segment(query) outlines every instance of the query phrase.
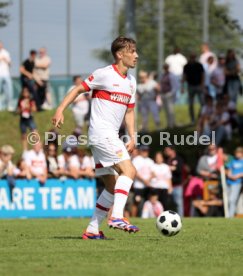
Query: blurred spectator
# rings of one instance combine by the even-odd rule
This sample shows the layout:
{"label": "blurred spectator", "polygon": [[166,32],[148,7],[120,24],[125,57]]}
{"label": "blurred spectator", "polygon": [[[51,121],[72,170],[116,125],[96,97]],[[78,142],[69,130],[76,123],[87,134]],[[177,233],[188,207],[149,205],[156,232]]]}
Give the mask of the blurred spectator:
{"label": "blurred spectator", "polygon": [[204,82],[206,93],[207,94],[214,98],[215,98],[216,94],[214,87],[211,83],[212,69],[212,65],[214,61],[214,57],[213,56],[209,56],[206,63],[207,64],[203,64],[204,71],[205,73],[205,77]]}
{"label": "blurred spectator", "polygon": [[33,74],[33,72],[35,64],[35,60],[37,52],[35,50],[31,50],[29,54],[29,57],[24,61],[20,67],[20,71],[21,75],[20,77],[22,86],[22,89],[26,87],[27,87],[31,94],[38,108],[40,107],[40,103],[38,102],[37,91],[37,90]]}
{"label": "blurred spectator", "polygon": [[36,111],[36,106],[34,101],[31,97],[30,93],[27,87],[24,87],[19,97],[17,108],[17,112],[20,116],[20,126],[21,136],[23,151],[24,151],[28,150],[27,133],[27,129],[28,129],[33,132],[37,132],[36,123],[35,125],[34,119],[32,114]]}
{"label": "blurred spectator", "polygon": [[168,64],[170,73],[172,73],[177,79],[178,85],[178,89],[180,89],[179,84],[180,86],[182,76],[183,74],[183,69],[186,64],[187,64],[187,60],[185,56],[181,54],[180,49],[179,47],[175,47],[173,53],[170,55],[165,59],[165,63]]}
{"label": "blurred spectator", "polygon": [[204,179],[202,180],[207,180],[218,179],[219,175],[218,166],[218,158],[217,149],[216,145],[215,145],[212,144],[208,146],[206,153],[202,156],[200,158],[197,165],[197,169],[196,170],[198,175]]}
{"label": "blurred spectator", "polygon": [[172,182],[173,188],[172,195],[173,199],[177,206],[177,211],[181,217],[182,216],[184,215],[183,200],[183,184],[182,186],[183,180],[182,178],[183,174],[183,162],[181,157],[179,156],[174,148],[169,146],[164,148],[164,154],[166,158],[166,164],[168,164],[171,170],[172,174]]}
{"label": "blurred spectator", "polygon": [[216,68],[217,64],[217,58],[215,54],[211,51],[210,52],[210,48],[208,44],[209,43],[203,43],[201,46],[201,54],[199,60],[202,65],[206,65],[209,57],[213,57],[213,61],[210,65],[209,67],[209,71],[211,72]]}
{"label": "blurred spectator", "polygon": [[[73,103],[72,108],[72,110],[76,126],[75,127],[74,134],[77,136],[79,136],[83,131],[84,124],[85,118],[89,111],[89,98],[88,100],[89,94],[87,93],[88,94],[84,93],[86,94],[81,94],[77,97]],[[70,90],[75,86],[77,86],[81,84],[83,80],[82,79],[80,76],[74,76],[73,79],[73,85],[70,89]]]}
{"label": "blurred spectator", "polygon": [[10,190],[10,196],[12,201],[12,191],[15,186],[15,184],[14,171],[15,167],[12,161],[12,158],[15,151],[14,150],[12,146],[8,145],[3,145],[0,149],[0,179],[6,179],[8,183]]}
{"label": "blurred spectator", "polygon": [[43,109],[43,108],[48,109],[51,107],[47,105],[49,104],[50,106],[50,101],[46,106],[44,104],[46,100],[50,100],[51,99],[47,99],[47,92],[49,77],[49,68],[51,63],[51,59],[50,58],[47,54],[47,52],[46,48],[40,48],[38,54],[37,58],[35,59],[34,76],[37,86],[37,91],[38,103],[40,103],[39,111]]}
{"label": "blurred spectator", "polygon": [[31,173],[32,178],[36,178],[42,185],[45,184],[47,177],[47,170],[46,159],[45,155],[43,151],[42,143],[40,142],[39,142],[34,145],[33,144],[33,149],[25,152],[23,155],[23,159],[24,159]]}
{"label": "blurred spectator", "polygon": [[212,132],[215,131],[215,143],[217,146],[222,144],[222,142],[226,140],[228,141],[232,139],[232,128],[230,122],[230,116],[228,112],[226,111],[224,106],[222,102],[220,101],[221,102],[217,102],[214,113],[210,116],[208,122],[204,125],[204,129],[203,134],[212,137]]}
{"label": "blurred spectator", "polygon": [[137,174],[133,184],[134,198],[134,203],[133,207],[132,216],[141,216],[142,207],[147,196],[150,184],[150,182],[152,174],[152,170],[154,162],[153,161],[149,156],[149,147],[142,144],[139,148],[139,153],[132,161],[137,171]]}
{"label": "blurred spectator", "polygon": [[174,103],[175,96],[178,88],[178,83],[176,78],[173,74],[169,72],[169,67],[166,63],[163,67],[164,71],[162,75],[160,83],[162,100],[165,110],[167,121],[167,127],[172,129],[175,125]]}
{"label": "blurred spectator", "polygon": [[221,53],[218,57],[218,63],[216,68],[212,71],[211,78],[211,84],[214,86],[216,94],[216,98],[217,100],[221,99],[224,92],[225,82],[225,56],[222,54]]}
{"label": "blurred spectator", "polygon": [[45,144],[46,145],[50,144],[48,143],[54,144],[55,144],[55,145],[58,150],[59,142],[58,136],[59,137],[60,137],[58,131],[54,128],[52,128],[48,130],[45,134],[45,139],[46,137]]}
{"label": "blurred spectator", "polygon": [[243,175],[243,149],[242,147],[238,147],[235,151],[235,157],[227,166],[227,177],[229,205],[229,217],[234,217],[236,211],[237,203],[240,193],[242,187]]}
{"label": "blurred spectator", "polygon": [[32,178],[32,176],[29,168],[26,163],[24,159],[20,159],[17,163],[17,165],[14,171],[14,173],[16,177],[17,178],[24,179],[28,179],[28,180]]}
{"label": "blurred spectator", "polygon": [[150,187],[158,196],[159,201],[161,202],[165,210],[168,210],[168,200],[169,194],[171,194],[173,190],[172,185],[172,174],[170,168],[167,164],[164,163],[164,159],[162,153],[158,151],[155,155],[154,160],[155,162],[152,167],[152,177]]}
{"label": "blurred spectator", "polygon": [[188,62],[185,66],[183,72],[183,76],[182,83],[181,92],[184,93],[184,82],[187,82],[188,88],[189,111],[190,115],[191,123],[193,124],[195,123],[194,106],[194,97],[197,95],[200,105],[202,106],[204,102],[204,83],[205,75],[203,67],[196,59],[196,54],[192,53],[189,58]]}
{"label": "blurred spectator", "polygon": [[237,106],[235,102],[231,101],[229,96],[228,94],[224,94],[222,98],[221,102],[224,107],[226,112],[228,112],[228,113],[230,117],[230,124],[232,128],[232,129],[239,128],[240,120],[239,116],[237,112]]}
{"label": "blurred spectator", "polygon": [[9,52],[5,49],[2,42],[0,40],[0,92],[3,91],[4,91],[6,102],[2,107],[3,109],[7,108],[9,112],[14,110],[13,103],[13,91],[12,80],[10,75],[10,71],[11,59]]}
{"label": "blurred spectator", "polygon": [[155,80],[149,78],[149,77],[148,73],[144,71],[140,71],[139,74],[139,83],[137,87],[138,98],[139,102],[139,107],[141,112],[142,118],[142,130],[147,132],[148,128],[148,117],[150,112],[151,112],[157,128],[161,127],[160,126],[159,108],[156,102],[156,98],[159,91],[160,90],[159,85]]}
{"label": "blurred spectator", "polygon": [[205,126],[205,124],[207,124],[212,115],[215,111],[215,108],[213,98],[209,95],[208,94],[205,98],[205,103],[202,108],[200,114],[197,124],[197,131],[199,135],[199,136],[203,133]]}
{"label": "blurred spectator", "polygon": [[241,91],[242,87],[241,88],[241,83],[239,75],[240,71],[240,66],[239,62],[236,57],[235,52],[233,49],[229,49],[227,52],[225,65],[226,81],[226,89],[231,101],[235,102],[236,104],[238,95]]}
{"label": "blurred spectator", "polygon": [[57,178],[61,176],[61,170],[59,169],[57,157],[57,147],[55,143],[49,143],[45,149],[45,153],[47,165],[48,178]]}
{"label": "blurred spectator", "polygon": [[80,165],[78,157],[76,154],[76,148],[71,146],[64,142],[62,150],[62,154],[57,157],[58,163],[58,165],[60,169],[60,175],[64,178],[68,177],[76,179],[79,177],[79,171]]}
{"label": "blurred spectator", "polygon": [[162,205],[160,201],[158,201],[158,197],[157,193],[153,191],[149,193],[148,200],[146,201],[145,202],[143,206],[142,213],[141,217],[144,219],[151,218],[157,218],[163,211],[164,210]]}
{"label": "blurred spectator", "polygon": [[93,158],[87,155],[83,149],[78,149],[77,155],[78,155],[79,160],[80,164],[79,175],[81,177],[93,178],[95,177],[94,166],[95,166]]}

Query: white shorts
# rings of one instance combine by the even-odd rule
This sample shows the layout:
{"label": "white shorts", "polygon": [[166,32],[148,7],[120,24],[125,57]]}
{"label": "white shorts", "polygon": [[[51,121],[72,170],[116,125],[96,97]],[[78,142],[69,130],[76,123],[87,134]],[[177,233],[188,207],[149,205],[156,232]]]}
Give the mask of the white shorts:
{"label": "white shorts", "polygon": [[131,158],[130,157],[124,144],[118,137],[104,137],[106,138],[101,138],[93,144],[92,141],[89,141],[90,146],[93,156],[95,163],[95,168],[96,176],[107,175],[117,175],[117,173],[111,166],[125,160],[129,160]]}

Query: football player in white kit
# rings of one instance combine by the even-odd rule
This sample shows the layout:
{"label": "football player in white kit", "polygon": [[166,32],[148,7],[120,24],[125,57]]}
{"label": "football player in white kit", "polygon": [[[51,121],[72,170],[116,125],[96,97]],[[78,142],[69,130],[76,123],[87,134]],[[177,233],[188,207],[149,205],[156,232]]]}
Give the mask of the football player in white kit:
{"label": "football player in white kit", "polygon": [[[133,150],[135,146],[135,117],[134,108],[135,102],[136,82],[135,78],[128,73],[129,68],[134,68],[137,62],[138,56],[136,49],[136,43],[133,39],[120,36],[112,42],[111,51],[116,63],[106,67],[96,70],[81,84],[70,91],[64,99],[57,109],[52,121],[56,127],[60,127],[64,122],[64,117],[63,113],[66,107],[74,101],[79,94],[92,90],[91,114],[90,118],[89,135],[89,142],[96,166],[96,175],[102,177],[105,187],[97,201],[95,211],[87,228],[83,234],[82,239],[105,239],[103,232],[99,228],[100,224],[107,216],[109,209],[113,206],[112,213],[108,223],[110,227],[123,230],[129,232],[136,232],[140,230],[124,218],[124,209],[128,195],[136,174],[136,170],[131,161],[129,155]],[[124,118],[127,130],[130,139],[126,145],[119,139],[118,132]]]}

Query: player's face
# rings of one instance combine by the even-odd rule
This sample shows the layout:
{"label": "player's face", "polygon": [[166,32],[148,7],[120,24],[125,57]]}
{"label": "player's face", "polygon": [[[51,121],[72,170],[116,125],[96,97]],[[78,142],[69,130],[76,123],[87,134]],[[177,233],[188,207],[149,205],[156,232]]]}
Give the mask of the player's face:
{"label": "player's face", "polygon": [[136,65],[138,58],[137,50],[135,45],[129,45],[129,46],[125,48],[122,50],[121,59],[123,64],[128,68],[134,68]]}

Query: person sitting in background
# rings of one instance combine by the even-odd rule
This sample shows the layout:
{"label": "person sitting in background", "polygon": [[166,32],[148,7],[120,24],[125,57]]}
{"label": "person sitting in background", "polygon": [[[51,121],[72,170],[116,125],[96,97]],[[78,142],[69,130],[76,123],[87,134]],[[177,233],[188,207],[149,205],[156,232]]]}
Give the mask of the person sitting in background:
{"label": "person sitting in background", "polygon": [[82,149],[78,149],[77,155],[79,159],[80,165],[79,176],[82,177],[93,178],[95,177],[94,166],[94,161],[90,156],[86,155],[85,151]]}
{"label": "person sitting in background", "polygon": [[47,177],[47,170],[46,159],[45,155],[43,151],[42,143],[39,140],[39,142],[34,145],[33,144],[33,149],[25,152],[23,155],[23,159],[24,159],[30,171],[32,178],[36,178],[40,183],[42,185],[44,185],[46,181]]}
{"label": "person sitting in background", "polygon": [[32,177],[30,170],[26,163],[24,159],[20,159],[17,163],[17,165],[14,171],[14,173],[16,177],[17,178],[22,179],[26,179],[30,180]]}
{"label": "person sitting in background", "polygon": [[[86,94],[81,94],[77,97],[73,103],[72,108],[72,110],[76,126],[75,127],[74,134],[78,136],[83,132],[84,123],[85,121],[85,117],[89,111],[89,101],[88,96],[89,98],[89,93],[84,93]],[[70,90],[75,86],[77,86],[81,84],[83,80],[82,80],[81,76],[74,76],[73,79],[73,85],[70,89]]]}
{"label": "person sitting in background", "polygon": [[70,177],[71,178],[78,179],[79,175],[79,171],[80,165],[78,157],[76,154],[76,147],[73,147],[69,145],[69,144],[65,142],[62,147],[62,154],[57,157],[59,169],[60,169],[60,174],[63,179]]}
{"label": "person sitting in background", "polygon": [[157,218],[164,210],[164,209],[161,203],[158,199],[158,195],[157,195],[156,191],[152,191],[154,192],[150,192],[147,202],[146,200],[143,206],[142,213],[141,217],[144,219],[151,218]]}
{"label": "person sitting in background", "polygon": [[45,149],[45,152],[47,164],[48,178],[56,178],[60,177],[61,173],[61,172],[58,165],[57,154],[57,148],[55,143],[49,143]]}
{"label": "person sitting in background", "polygon": [[138,149],[139,150],[139,154],[135,157],[133,158],[132,162],[135,167],[137,171],[136,177],[134,181],[133,187],[134,197],[134,202],[132,210],[132,216],[141,216],[142,207],[144,203],[144,202],[147,198],[147,195],[149,190],[151,177],[152,175],[152,170],[154,162],[153,161],[149,156],[149,147],[145,145],[141,145]]}
{"label": "person sitting in background", "polygon": [[27,129],[30,129],[31,132],[37,132],[37,130],[35,122],[32,114],[36,111],[36,106],[34,100],[32,100],[31,95],[27,87],[24,87],[20,95],[18,102],[17,108],[17,112],[20,116],[20,122],[21,138],[23,150],[24,151],[28,150],[27,133]]}
{"label": "person sitting in background", "polygon": [[164,163],[164,159],[162,153],[158,151],[155,155],[154,159],[154,163],[152,167],[152,175],[150,187],[158,196],[159,201],[161,202],[164,207],[165,210],[169,209],[168,208],[168,198],[170,194],[171,194],[173,190],[172,185],[172,174],[170,168],[167,164]]}
{"label": "person sitting in background", "polygon": [[142,131],[147,131],[148,129],[148,117],[150,112],[152,113],[154,121],[158,129],[160,126],[159,108],[156,102],[156,97],[160,90],[159,85],[155,80],[149,78],[149,77],[148,73],[144,71],[140,71],[139,74],[139,83],[137,87],[138,98],[139,102],[139,107],[142,117]]}
{"label": "person sitting in background", "polygon": [[229,96],[228,94],[224,94],[221,101],[224,106],[225,110],[225,111],[229,113],[230,118],[229,120],[233,130],[239,128],[240,123],[240,119],[238,114],[237,111],[237,107],[235,102],[231,101]]}
{"label": "person sitting in background", "polygon": [[35,60],[37,52],[35,50],[31,50],[29,53],[29,57],[22,63],[19,70],[21,74],[20,78],[22,87],[22,89],[26,87],[27,87],[30,92],[32,97],[35,102],[36,106],[39,107],[40,105],[38,102],[37,90],[34,79],[33,72],[35,64]]}
{"label": "person sitting in background", "polygon": [[197,216],[216,217],[221,217],[224,215],[223,206],[223,201],[221,196],[220,195],[219,188],[217,187],[210,187],[209,192],[209,199],[207,200],[196,199],[192,201],[192,204],[194,208],[194,212],[193,216]]}
{"label": "person sitting in background", "polygon": [[236,210],[237,203],[240,193],[242,187],[243,175],[243,149],[242,147],[238,147],[235,151],[235,157],[232,161],[228,163],[227,168],[227,177],[229,205],[229,217],[234,217]]}
{"label": "person sitting in background", "polygon": [[12,201],[12,191],[15,186],[15,182],[14,173],[15,166],[12,161],[12,158],[15,151],[14,150],[12,146],[8,145],[3,145],[0,149],[0,179],[6,179],[8,183],[10,190],[10,196]]}
{"label": "person sitting in background", "polygon": [[176,77],[170,72],[169,71],[169,66],[168,64],[164,64],[163,68],[164,72],[162,74],[160,83],[162,102],[164,107],[167,120],[167,127],[172,129],[175,125],[174,103],[176,97],[176,93],[179,86],[178,85],[178,81]]}
{"label": "person sitting in background", "polygon": [[205,126],[211,117],[214,112],[215,108],[213,98],[209,95],[208,94],[205,98],[205,103],[202,107],[197,124],[197,131],[199,136],[202,135],[204,130]]}
{"label": "person sitting in background", "polygon": [[207,180],[218,179],[219,175],[218,166],[218,158],[217,149],[216,145],[211,144],[208,147],[205,155],[201,156],[198,162],[196,170],[198,175],[204,179],[202,180]]}
{"label": "person sitting in background", "polygon": [[222,102],[220,100],[216,105],[214,113],[210,116],[208,120],[204,125],[204,127],[203,134],[212,137],[212,134],[214,130],[215,132],[215,144],[217,145],[221,145],[225,140],[230,141],[232,138],[232,128],[230,122],[230,116],[228,112],[226,111],[224,106]]}

